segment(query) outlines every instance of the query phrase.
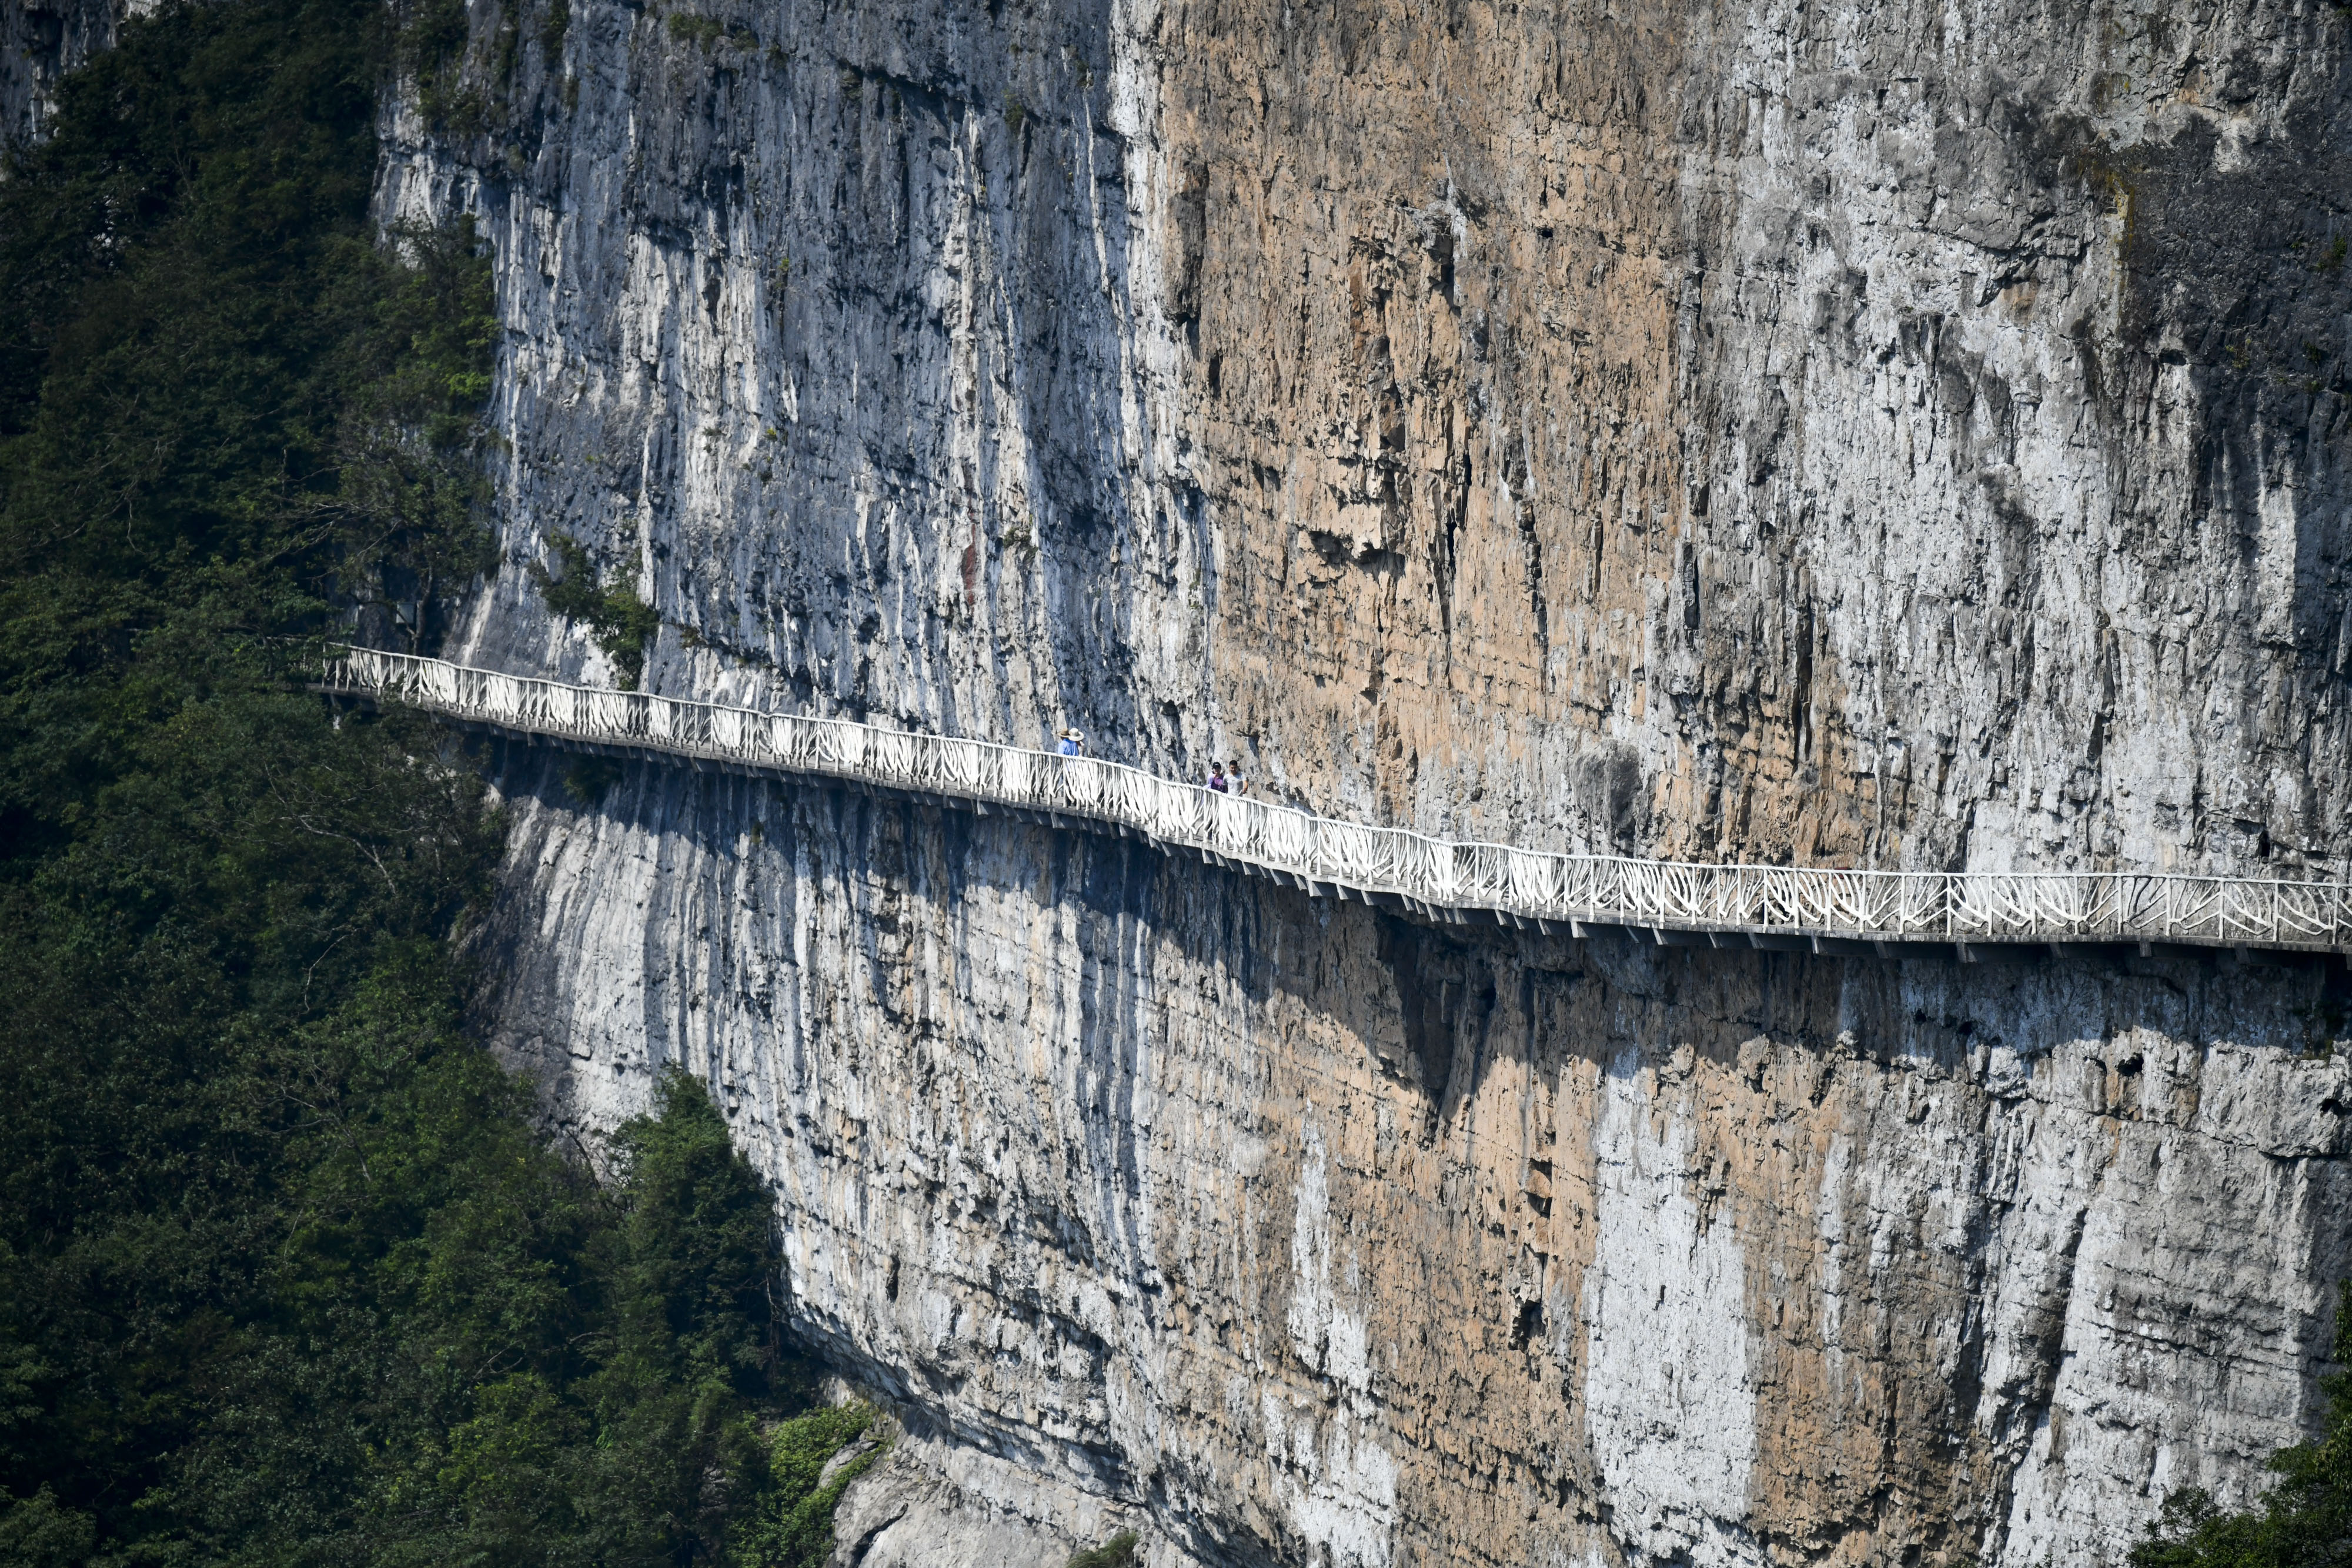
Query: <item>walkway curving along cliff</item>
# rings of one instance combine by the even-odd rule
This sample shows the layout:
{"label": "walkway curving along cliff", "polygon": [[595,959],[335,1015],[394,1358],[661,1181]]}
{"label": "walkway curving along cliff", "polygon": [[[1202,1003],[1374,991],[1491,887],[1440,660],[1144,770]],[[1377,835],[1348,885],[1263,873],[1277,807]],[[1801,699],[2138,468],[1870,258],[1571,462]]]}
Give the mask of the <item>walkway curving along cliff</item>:
{"label": "walkway curving along cliff", "polygon": [[1932,873],[1702,864],[1539,852],[1350,823],[1167,779],[1126,765],[982,742],[525,677],[391,652],[349,648],[329,665],[329,692],[413,706],[467,726],[570,747],[792,778],[845,781],[979,812],[1005,811],[1066,826],[1119,832],[1327,896],[1360,899],[1443,922],[1487,922],[1581,936],[1593,928],[1624,928],[1664,946],[1714,946],[1892,956],[1939,955],[1974,961],[2030,956],[2044,949],[2190,946],[2327,955],[2352,949],[2352,889],[2342,883],[2125,873]]}

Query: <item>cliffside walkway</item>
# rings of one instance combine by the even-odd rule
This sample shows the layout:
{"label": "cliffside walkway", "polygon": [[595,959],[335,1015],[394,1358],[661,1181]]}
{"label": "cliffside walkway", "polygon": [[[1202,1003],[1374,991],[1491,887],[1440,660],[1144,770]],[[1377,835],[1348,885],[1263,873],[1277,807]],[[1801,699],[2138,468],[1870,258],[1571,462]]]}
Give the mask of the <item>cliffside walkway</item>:
{"label": "cliffside walkway", "polygon": [[840,780],[980,812],[1003,811],[1065,826],[1116,831],[1326,896],[1361,899],[1437,921],[1493,923],[1582,936],[1594,927],[1622,928],[1662,945],[1753,947],[1854,955],[2021,958],[2050,950],[2188,947],[2323,954],[2352,949],[2352,889],[2342,883],[2117,873],[1927,873],[1716,865],[1546,852],[1349,823],[1167,779],[1125,765],[994,744],[523,677],[394,653],[352,649],[332,663],[325,685],[335,693],[411,705],[471,727],[583,748],[792,778]]}

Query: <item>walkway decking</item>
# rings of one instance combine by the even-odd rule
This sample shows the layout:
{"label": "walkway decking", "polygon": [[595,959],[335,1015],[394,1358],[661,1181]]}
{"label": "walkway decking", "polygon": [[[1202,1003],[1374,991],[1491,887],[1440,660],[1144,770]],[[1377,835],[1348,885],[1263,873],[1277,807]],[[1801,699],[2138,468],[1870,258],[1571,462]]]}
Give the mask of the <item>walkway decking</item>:
{"label": "walkway decking", "polygon": [[415,706],[469,726],[589,749],[676,759],[784,778],[844,780],[980,812],[1004,810],[1072,827],[1120,832],[1326,896],[1362,899],[1442,922],[1482,921],[1582,936],[1597,926],[1624,929],[1661,945],[1758,947],[1853,955],[2021,958],[2078,946],[2109,952],[2184,946],[2273,953],[2343,954],[2352,946],[2352,890],[2341,883],[2110,873],[1922,873],[1714,865],[1544,852],[1349,823],[1170,780],[1119,764],[974,741],[528,678],[392,653],[352,649],[331,668],[329,690]]}

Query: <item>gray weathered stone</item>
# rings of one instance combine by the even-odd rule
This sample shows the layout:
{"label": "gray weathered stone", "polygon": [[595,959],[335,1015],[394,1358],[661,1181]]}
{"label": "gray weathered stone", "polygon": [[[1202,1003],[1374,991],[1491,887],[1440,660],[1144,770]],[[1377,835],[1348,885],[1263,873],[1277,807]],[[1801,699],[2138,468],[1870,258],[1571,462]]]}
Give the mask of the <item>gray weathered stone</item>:
{"label": "gray weathered stone", "polygon": [[123,17],[152,9],[152,0],[13,0],[0,10],[0,144],[37,141],[47,137],[55,110],[55,94],[60,78],[93,56],[111,47]]}
{"label": "gray weathered stone", "polygon": [[552,530],[582,535],[664,613],[654,682],[1030,740],[1070,716],[1116,755],[1190,771],[1217,754],[1328,809],[1538,842],[1888,864],[2301,868],[2343,856],[2347,617],[2340,459],[2351,271],[2339,250],[2346,24],[2327,7],[2216,0],[2199,9],[1802,7],[1222,10],[1171,5],[576,6],[556,47],[541,10],[479,3],[467,135],[395,116],[384,211],[480,210],[500,256],[509,565],[475,601],[460,651],[530,668],[594,668],[581,631],[551,622],[521,570]]}

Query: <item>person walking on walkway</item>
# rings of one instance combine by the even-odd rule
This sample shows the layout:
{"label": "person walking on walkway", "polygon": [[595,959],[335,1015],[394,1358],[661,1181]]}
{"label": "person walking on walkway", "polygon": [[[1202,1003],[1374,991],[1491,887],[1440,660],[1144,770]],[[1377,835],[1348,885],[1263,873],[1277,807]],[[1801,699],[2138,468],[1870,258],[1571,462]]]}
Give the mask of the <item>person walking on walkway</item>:
{"label": "person walking on walkway", "polygon": [[1074,727],[1062,731],[1057,747],[1058,754],[1066,757],[1078,757],[1084,755],[1084,743],[1082,734]]}
{"label": "person walking on walkway", "polygon": [[1228,793],[1229,787],[1222,761],[1213,761],[1207,782],[1207,789],[1221,793]]}

